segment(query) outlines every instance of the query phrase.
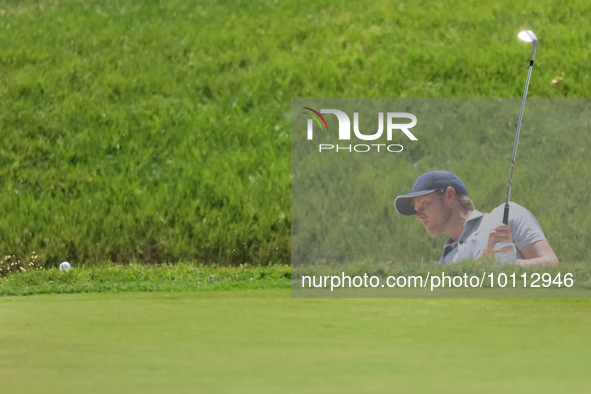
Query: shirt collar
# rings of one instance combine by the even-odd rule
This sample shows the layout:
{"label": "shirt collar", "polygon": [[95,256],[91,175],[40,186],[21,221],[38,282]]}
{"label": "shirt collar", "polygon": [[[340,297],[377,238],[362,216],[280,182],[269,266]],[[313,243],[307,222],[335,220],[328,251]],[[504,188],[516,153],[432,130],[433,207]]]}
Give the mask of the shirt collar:
{"label": "shirt collar", "polygon": [[[468,223],[478,219],[485,215],[481,212],[475,209],[474,209],[466,221],[463,225],[465,229]],[[449,237],[445,242],[444,246],[444,250],[449,246],[453,245],[452,249],[454,248],[453,247],[457,246],[457,241],[452,241]]]}
{"label": "shirt collar", "polygon": [[481,212],[475,209],[474,209],[464,224],[464,228],[465,227],[467,223],[471,221],[479,218],[485,215]]}

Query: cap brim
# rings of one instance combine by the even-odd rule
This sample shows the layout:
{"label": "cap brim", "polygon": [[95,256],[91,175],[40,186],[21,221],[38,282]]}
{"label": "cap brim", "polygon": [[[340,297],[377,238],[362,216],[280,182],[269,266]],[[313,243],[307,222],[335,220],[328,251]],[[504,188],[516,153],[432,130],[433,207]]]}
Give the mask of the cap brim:
{"label": "cap brim", "polygon": [[395,208],[397,212],[403,215],[416,215],[416,211],[411,203],[412,198],[423,195],[433,192],[438,189],[433,189],[431,190],[425,190],[404,195],[398,196],[395,200]]}

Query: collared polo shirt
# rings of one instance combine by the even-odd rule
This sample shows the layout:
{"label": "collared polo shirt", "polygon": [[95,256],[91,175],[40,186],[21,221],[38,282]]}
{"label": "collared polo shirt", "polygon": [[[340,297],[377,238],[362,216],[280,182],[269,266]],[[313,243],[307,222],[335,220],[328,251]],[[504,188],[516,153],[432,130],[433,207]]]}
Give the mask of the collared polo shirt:
{"label": "collared polo shirt", "polygon": [[[502,224],[504,209],[504,204],[502,204],[489,213],[484,213],[474,210],[464,224],[464,230],[457,241],[447,240],[444,245],[444,249],[439,261],[435,264],[444,264],[455,263],[465,260],[475,258],[479,252],[483,250],[487,243],[490,232],[497,226]],[[517,249],[517,259],[524,259],[521,249],[528,245],[541,240],[546,240],[542,229],[533,214],[523,207],[515,203],[510,202],[509,223],[514,243]]]}

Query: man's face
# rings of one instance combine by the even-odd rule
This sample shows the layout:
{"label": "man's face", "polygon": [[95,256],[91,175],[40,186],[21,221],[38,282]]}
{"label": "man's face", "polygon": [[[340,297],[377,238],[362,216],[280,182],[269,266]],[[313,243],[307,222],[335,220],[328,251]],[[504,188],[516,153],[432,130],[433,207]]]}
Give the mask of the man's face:
{"label": "man's face", "polygon": [[422,222],[430,237],[434,238],[438,237],[444,233],[447,224],[451,216],[452,212],[451,208],[444,205],[442,199],[437,196],[435,192],[433,192],[428,194],[414,198],[413,203],[415,210],[417,211],[416,218]]}

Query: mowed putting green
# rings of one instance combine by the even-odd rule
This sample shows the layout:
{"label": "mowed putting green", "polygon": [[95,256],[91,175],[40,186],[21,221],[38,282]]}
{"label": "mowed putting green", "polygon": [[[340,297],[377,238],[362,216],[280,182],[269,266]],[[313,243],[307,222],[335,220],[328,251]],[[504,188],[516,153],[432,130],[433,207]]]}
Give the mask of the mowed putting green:
{"label": "mowed putting green", "polygon": [[395,392],[484,393],[515,392],[524,393],[589,392],[591,377],[589,373],[591,340],[588,330],[591,320],[590,300],[543,299],[291,299],[289,290],[257,290],[250,291],[191,293],[147,293],[42,295],[0,298],[0,393],[326,393]]}

